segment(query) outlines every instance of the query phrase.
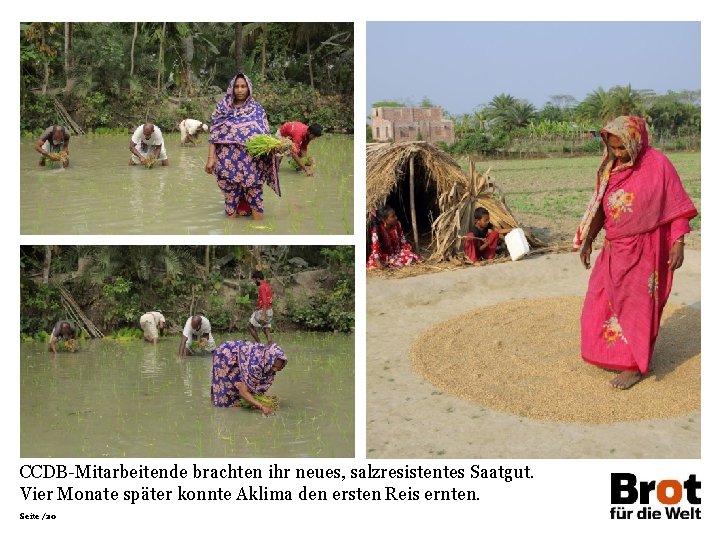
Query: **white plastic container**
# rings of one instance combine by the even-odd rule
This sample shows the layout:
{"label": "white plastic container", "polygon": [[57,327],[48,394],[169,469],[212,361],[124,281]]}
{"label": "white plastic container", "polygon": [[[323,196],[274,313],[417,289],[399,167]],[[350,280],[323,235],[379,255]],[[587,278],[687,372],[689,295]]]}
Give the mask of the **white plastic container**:
{"label": "white plastic container", "polygon": [[522,228],[516,228],[505,235],[505,243],[508,249],[512,261],[515,261],[525,256],[531,251],[524,232]]}

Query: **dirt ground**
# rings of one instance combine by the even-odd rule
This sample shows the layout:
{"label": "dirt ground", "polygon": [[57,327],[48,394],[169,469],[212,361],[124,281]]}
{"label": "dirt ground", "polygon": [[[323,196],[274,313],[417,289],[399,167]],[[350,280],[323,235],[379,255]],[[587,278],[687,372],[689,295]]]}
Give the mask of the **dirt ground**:
{"label": "dirt ground", "polygon": [[[367,274],[367,458],[700,458],[700,411],[673,418],[599,424],[541,421],[494,410],[443,392],[412,370],[409,355],[410,346],[428,328],[469,311],[512,300],[562,296],[584,296],[589,274],[581,265],[576,252],[535,256],[521,261],[426,274],[400,279],[388,279]],[[700,251],[687,248],[684,266],[676,273],[670,303],[700,309]],[[504,333],[488,320],[488,332]],[[639,384],[653,384],[649,379]]]}

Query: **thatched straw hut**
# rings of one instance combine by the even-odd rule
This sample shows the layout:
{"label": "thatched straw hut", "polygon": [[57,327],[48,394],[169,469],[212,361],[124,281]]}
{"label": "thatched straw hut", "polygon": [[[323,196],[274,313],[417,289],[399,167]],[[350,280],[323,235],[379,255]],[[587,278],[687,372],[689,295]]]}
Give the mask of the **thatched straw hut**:
{"label": "thatched straw hut", "polygon": [[[434,145],[421,141],[413,142],[368,144],[366,148],[366,199],[367,221],[373,212],[387,203],[395,209],[410,239],[414,240],[417,250],[421,236],[430,235],[431,260],[452,260],[462,253],[462,242],[470,226],[475,208],[482,206],[489,210],[492,223],[501,228],[510,228],[520,226],[506,205],[499,189],[487,172],[481,175],[476,173],[472,162],[470,174],[466,175],[452,157]],[[538,247],[542,245],[534,236],[527,235],[531,247]]]}

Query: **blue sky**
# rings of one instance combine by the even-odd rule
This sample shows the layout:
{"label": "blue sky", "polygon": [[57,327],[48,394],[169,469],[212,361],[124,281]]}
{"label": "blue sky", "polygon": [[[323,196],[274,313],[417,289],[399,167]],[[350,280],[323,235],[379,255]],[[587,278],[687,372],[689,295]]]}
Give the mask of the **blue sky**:
{"label": "blue sky", "polygon": [[368,22],[367,30],[367,111],[373,101],[392,100],[417,102],[427,97],[453,114],[470,113],[501,93],[508,93],[542,107],[554,94],[568,94],[580,101],[595,89],[629,84],[635,89],[650,89],[659,94],[674,90],[700,90],[700,22]]}

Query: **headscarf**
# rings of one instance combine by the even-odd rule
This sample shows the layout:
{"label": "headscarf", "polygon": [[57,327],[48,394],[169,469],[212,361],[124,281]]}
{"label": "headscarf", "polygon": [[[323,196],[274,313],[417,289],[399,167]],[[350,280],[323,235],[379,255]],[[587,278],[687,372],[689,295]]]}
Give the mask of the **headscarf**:
{"label": "headscarf", "polygon": [[287,362],[287,358],[283,349],[278,344],[265,345],[248,341],[238,341],[238,363],[241,373],[244,372],[245,376],[243,380],[252,393],[265,393],[270,387],[274,381],[275,377],[275,373],[272,369],[275,358]]}
{"label": "headscarf", "polygon": [[[632,176],[638,188],[651,195],[644,197],[644,207],[638,207],[634,215],[635,219],[615,228],[614,235],[618,236],[643,233],[679,217],[693,218],[697,213],[694,206],[684,190],[678,175],[671,163],[663,154],[650,146],[646,121],[642,118],[633,116],[620,116],[611,121],[602,129],[600,134],[605,144],[603,159],[597,174],[596,189],[574,238],[573,249],[578,250],[587,236],[590,225],[602,202],[612,173],[619,182],[624,182]],[[610,150],[608,140],[610,135],[614,135],[621,140],[630,157],[627,162],[615,164],[617,160]],[[635,202],[639,205],[643,202],[639,199]]]}
{"label": "headscarf", "polygon": [[[252,84],[249,78],[242,73],[238,73],[230,82],[225,95],[217,104],[212,116],[212,124],[210,128],[210,143],[217,144],[245,144],[250,137],[257,134],[268,134],[270,131],[265,110],[252,96]],[[239,77],[244,78],[248,86],[249,94],[244,104],[239,107],[234,106],[234,86]]]}
{"label": "headscarf", "polygon": [[[607,186],[611,172],[615,172],[632,167],[640,158],[642,154],[648,146],[648,139],[647,124],[643,118],[631,116],[620,116],[611,121],[601,130],[600,134],[605,144],[602,162],[598,170],[596,181],[596,190],[592,197],[574,237],[573,250],[578,250],[587,236],[590,224],[602,202]],[[608,142],[609,135],[614,135],[621,139],[630,156],[630,160],[613,169],[615,157],[610,150]]]}

